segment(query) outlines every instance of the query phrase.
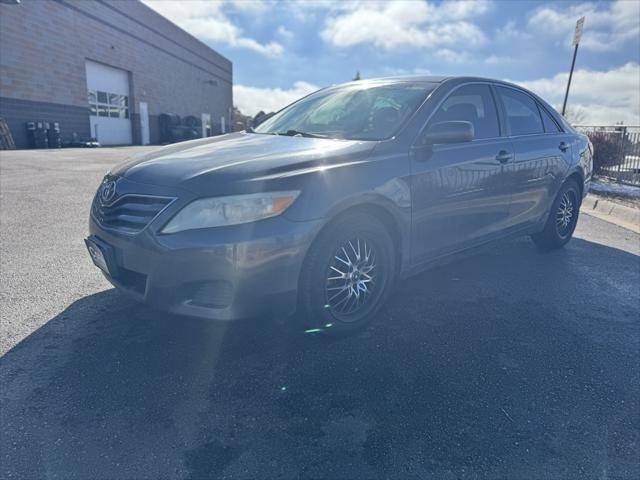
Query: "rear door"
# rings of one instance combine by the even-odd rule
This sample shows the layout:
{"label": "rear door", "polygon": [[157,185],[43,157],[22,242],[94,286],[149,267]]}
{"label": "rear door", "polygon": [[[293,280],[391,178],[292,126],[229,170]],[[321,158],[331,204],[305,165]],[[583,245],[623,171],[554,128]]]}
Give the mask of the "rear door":
{"label": "rear door", "polygon": [[501,85],[495,87],[504,117],[507,130],[516,155],[511,168],[510,183],[513,187],[510,215],[515,226],[537,223],[546,215],[568,167],[571,156],[571,135],[564,132],[542,105],[530,95],[522,90]]}
{"label": "rear door", "polygon": [[430,151],[414,157],[411,162],[412,226],[412,257],[416,263],[453,251],[465,248],[499,233],[509,225],[510,199],[512,189],[508,183],[508,171],[513,153],[509,140],[501,135],[495,100],[489,85],[484,83],[464,84],[452,91],[437,109],[426,126],[445,121],[467,121],[473,124],[475,133],[473,141],[453,144],[441,144],[430,146]]}

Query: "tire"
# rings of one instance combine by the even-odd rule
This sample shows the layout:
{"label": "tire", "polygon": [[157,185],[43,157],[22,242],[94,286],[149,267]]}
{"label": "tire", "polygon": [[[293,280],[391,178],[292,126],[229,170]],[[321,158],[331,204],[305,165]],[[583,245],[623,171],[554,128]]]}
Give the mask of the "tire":
{"label": "tire", "polygon": [[368,324],[386,300],[396,276],[396,264],[393,240],[384,225],[375,217],[362,213],[352,213],[339,218],[328,225],[318,236],[312,245],[303,266],[299,287],[298,314],[307,330],[321,331],[333,335],[340,335],[358,330]]}
{"label": "tire", "polygon": [[539,233],[532,235],[532,239],[537,246],[543,250],[548,251],[560,248],[567,244],[571,238],[576,227],[582,198],[581,197],[579,186],[575,180],[569,179],[563,185],[557,195],[553,203],[543,231]]}

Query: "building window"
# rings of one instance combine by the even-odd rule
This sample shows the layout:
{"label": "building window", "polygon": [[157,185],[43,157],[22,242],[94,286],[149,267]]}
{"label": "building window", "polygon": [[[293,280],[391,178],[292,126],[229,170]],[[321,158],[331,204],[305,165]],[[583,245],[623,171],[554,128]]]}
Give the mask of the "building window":
{"label": "building window", "polygon": [[106,92],[88,90],[88,101],[90,109],[90,115],[97,116],[129,119],[128,96],[119,94],[115,94]]}

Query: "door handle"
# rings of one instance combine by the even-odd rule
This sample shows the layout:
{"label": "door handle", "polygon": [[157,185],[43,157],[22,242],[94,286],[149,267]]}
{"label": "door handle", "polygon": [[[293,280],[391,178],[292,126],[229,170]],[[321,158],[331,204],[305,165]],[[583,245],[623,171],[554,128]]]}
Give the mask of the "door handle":
{"label": "door handle", "polygon": [[513,158],[513,154],[512,154],[505,150],[501,150],[495,157],[499,162],[503,164],[507,162]]}
{"label": "door handle", "polygon": [[569,146],[565,141],[561,142],[558,148],[562,151],[565,152],[569,147]]}

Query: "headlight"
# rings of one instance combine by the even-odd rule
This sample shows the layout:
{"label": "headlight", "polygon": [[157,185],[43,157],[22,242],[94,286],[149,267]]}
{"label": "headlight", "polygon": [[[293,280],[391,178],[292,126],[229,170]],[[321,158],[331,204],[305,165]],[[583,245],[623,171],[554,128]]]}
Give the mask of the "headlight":
{"label": "headlight", "polygon": [[207,198],[197,200],[187,205],[174,216],[162,230],[162,233],[173,233],[186,230],[241,224],[279,215],[287,209],[299,195],[300,191],[287,191],[285,192],[275,192]]}

